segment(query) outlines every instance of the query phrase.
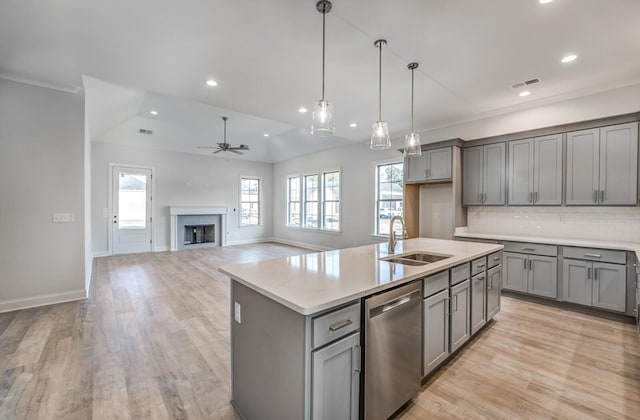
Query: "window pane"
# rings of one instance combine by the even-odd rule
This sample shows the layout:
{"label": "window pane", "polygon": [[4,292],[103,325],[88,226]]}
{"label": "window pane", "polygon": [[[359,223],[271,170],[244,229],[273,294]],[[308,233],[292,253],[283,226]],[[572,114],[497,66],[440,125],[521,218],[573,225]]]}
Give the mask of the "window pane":
{"label": "window pane", "polygon": [[[376,221],[375,225],[376,233],[380,235],[389,235],[390,220],[395,215],[403,216],[403,163],[394,163],[389,164],[378,165],[376,178],[377,182],[376,191]],[[394,230],[400,235],[402,234],[400,225],[399,223],[394,226]]]}
{"label": "window pane", "polygon": [[333,230],[339,230],[340,215],[339,214],[339,202],[326,202],[324,205],[324,226],[323,224],[324,229]]}
{"label": "window pane", "polygon": [[305,205],[305,214],[304,227],[318,228],[318,206],[317,202],[306,202]]}
{"label": "window pane", "polygon": [[118,213],[119,221],[118,228],[121,230],[142,229],[146,229],[146,195],[147,179],[146,175],[120,173],[119,182],[118,207]]}
{"label": "window pane", "polygon": [[259,212],[260,206],[260,184],[259,179],[245,178],[241,178],[241,195],[240,218],[240,225],[258,225],[260,218]]}
{"label": "window pane", "polygon": [[300,203],[294,203],[296,202],[292,203],[289,203],[289,214],[288,225],[291,226],[299,227],[300,225]]}

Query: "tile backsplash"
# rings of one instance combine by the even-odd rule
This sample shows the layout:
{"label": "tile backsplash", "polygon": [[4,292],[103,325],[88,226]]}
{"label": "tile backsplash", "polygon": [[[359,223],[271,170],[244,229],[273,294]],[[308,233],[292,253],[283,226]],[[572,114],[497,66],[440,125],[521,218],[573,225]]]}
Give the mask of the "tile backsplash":
{"label": "tile backsplash", "polygon": [[469,207],[467,215],[468,231],[472,233],[484,233],[578,239],[609,240],[619,242],[640,242],[640,208],[636,207],[486,207]]}

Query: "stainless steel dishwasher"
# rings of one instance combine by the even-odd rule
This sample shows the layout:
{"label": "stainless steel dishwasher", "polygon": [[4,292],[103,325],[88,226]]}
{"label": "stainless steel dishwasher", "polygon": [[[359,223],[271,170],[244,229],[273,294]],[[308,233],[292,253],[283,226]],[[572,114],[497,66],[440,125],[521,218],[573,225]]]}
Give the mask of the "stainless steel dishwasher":
{"label": "stainless steel dishwasher", "polygon": [[421,280],[365,299],[365,349],[364,392],[364,419],[369,420],[386,419],[416,395],[421,386],[421,321]]}

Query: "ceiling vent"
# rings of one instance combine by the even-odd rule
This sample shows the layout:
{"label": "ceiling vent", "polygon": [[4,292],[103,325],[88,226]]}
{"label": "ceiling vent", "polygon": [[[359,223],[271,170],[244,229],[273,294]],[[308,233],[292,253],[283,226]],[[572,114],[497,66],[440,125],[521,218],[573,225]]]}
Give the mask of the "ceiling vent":
{"label": "ceiling vent", "polygon": [[153,131],[152,130],[140,128],[139,131],[139,133],[143,134],[147,134],[149,135],[153,134]]}
{"label": "ceiling vent", "polygon": [[541,82],[541,79],[538,77],[536,77],[531,79],[513,84],[511,87],[513,88],[511,89],[517,89],[522,87],[531,85],[536,84]]}

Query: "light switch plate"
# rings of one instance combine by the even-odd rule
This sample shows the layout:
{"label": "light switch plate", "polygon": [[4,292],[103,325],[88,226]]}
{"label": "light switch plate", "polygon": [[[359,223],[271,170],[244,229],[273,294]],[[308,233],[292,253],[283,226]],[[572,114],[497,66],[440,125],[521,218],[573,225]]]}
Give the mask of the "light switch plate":
{"label": "light switch plate", "polygon": [[75,217],[74,213],[57,213],[53,214],[53,222],[56,223],[71,223],[75,221]]}
{"label": "light switch plate", "polygon": [[241,323],[241,306],[238,302],[234,302],[234,320],[239,323]]}

